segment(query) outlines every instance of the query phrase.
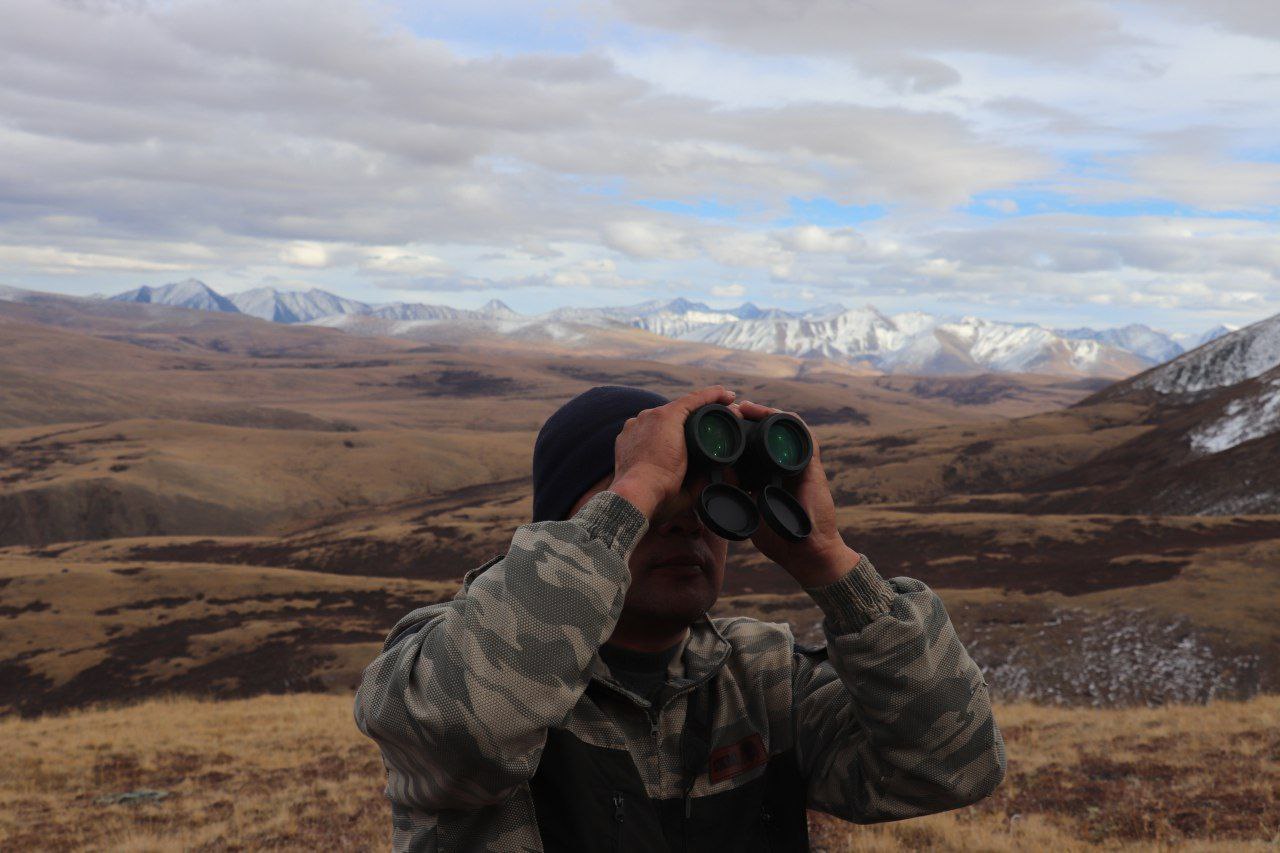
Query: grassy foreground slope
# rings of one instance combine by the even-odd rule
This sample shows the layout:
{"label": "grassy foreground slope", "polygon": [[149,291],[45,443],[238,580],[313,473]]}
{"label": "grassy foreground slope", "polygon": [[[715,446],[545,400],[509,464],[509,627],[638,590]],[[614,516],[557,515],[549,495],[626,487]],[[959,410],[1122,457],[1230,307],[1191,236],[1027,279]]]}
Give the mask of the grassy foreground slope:
{"label": "grassy foreground slope", "polygon": [[[356,523],[334,539],[332,529],[288,540],[259,537],[117,539],[32,549],[0,548],[0,712],[28,716],[175,693],[230,698],[285,692],[349,693],[395,621],[413,608],[454,597],[459,584],[451,566],[504,552],[516,524],[509,504],[467,503],[467,518],[454,518],[440,501],[429,523],[403,524],[410,516],[392,517],[371,531]],[[1280,631],[1274,605],[1280,598],[1280,518],[1229,519],[1021,516],[928,514],[868,508],[842,516],[843,527],[886,575],[920,578],[938,590],[969,652],[982,667],[997,698],[1102,706],[1204,701],[1277,692],[1280,685]],[[728,560],[726,588],[713,613],[787,622],[805,641],[820,641],[820,610],[780,568],[738,546]]]}
{"label": "grassy foreground slope", "polygon": [[[287,695],[217,702],[159,698],[131,706],[91,709],[27,720],[0,719],[0,741],[6,744],[6,773],[0,776],[0,849],[228,850],[251,849],[388,849],[389,809],[381,795],[383,772],[376,747],[354,728],[351,696]],[[1127,710],[1059,709],[1023,704],[999,706],[996,716],[1006,735],[1010,774],[995,795],[974,808],[867,828],[811,814],[815,850],[1072,850],[1097,846],[1263,849],[1280,840],[1280,697],[1266,695],[1246,702]],[[149,791],[131,801],[120,795]]]}

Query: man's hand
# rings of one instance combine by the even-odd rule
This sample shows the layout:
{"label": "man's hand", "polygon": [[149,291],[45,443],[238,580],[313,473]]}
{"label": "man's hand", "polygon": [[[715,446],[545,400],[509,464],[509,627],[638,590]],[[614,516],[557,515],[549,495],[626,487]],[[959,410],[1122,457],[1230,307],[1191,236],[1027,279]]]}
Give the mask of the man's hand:
{"label": "man's hand", "polygon": [[[783,568],[804,587],[823,586],[838,580],[858,563],[860,555],[845,544],[837,527],[834,502],[821,460],[817,438],[810,430],[813,441],[813,456],[801,475],[784,480],[788,488],[806,510],[814,525],[809,536],[797,543],[787,541],[773,531],[763,519],[751,540],[760,552]],[[758,420],[782,410],[741,399],[730,406],[739,416],[749,420]]]}
{"label": "man's hand", "polygon": [[734,392],[725,389],[723,385],[715,385],[683,396],[662,406],[644,410],[627,421],[615,442],[615,475],[609,490],[625,497],[651,519],[658,506],[681,491],[688,466],[688,457],[684,432],[685,421],[692,412],[708,403],[728,404],[734,399]]}

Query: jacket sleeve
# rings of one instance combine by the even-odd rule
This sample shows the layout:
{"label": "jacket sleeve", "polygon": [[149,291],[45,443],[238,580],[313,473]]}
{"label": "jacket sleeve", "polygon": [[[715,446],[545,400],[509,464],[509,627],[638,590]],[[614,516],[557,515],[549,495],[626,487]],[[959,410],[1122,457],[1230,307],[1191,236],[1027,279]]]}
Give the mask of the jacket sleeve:
{"label": "jacket sleeve", "polygon": [[517,527],[505,556],[477,575],[455,599],[414,610],[395,626],[379,654],[364,671],[355,699],[355,720],[361,731],[378,742],[388,773],[387,795],[399,804],[419,810],[468,809],[501,802],[536,771],[549,728],[568,716],[587,686],[589,664],[616,624],[630,580],[628,558],[648,528],[648,517],[616,492],[597,492],[571,519],[530,523]]}
{"label": "jacket sleeve", "polygon": [[792,712],[798,761],[806,780],[809,807],[860,824],[912,817],[968,805],[990,794],[1003,779],[1006,767],[1004,742],[993,717],[986,682],[958,638],[940,599],[922,582],[908,578],[883,579],[865,556],[844,578],[824,587],[806,589],[825,613],[826,654],[796,650]]}

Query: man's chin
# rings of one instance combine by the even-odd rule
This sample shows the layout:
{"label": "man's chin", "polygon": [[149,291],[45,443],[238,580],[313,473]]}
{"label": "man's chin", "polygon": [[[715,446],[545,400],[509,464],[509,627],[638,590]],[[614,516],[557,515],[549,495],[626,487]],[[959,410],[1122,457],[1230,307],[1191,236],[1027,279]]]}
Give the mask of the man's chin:
{"label": "man's chin", "polygon": [[633,618],[683,625],[688,625],[700,618],[715,603],[717,596],[705,574],[699,573],[696,578],[679,581],[673,576],[671,582],[653,574],[646,578],[645,589],[639,590],[633,589],[624,608]]}

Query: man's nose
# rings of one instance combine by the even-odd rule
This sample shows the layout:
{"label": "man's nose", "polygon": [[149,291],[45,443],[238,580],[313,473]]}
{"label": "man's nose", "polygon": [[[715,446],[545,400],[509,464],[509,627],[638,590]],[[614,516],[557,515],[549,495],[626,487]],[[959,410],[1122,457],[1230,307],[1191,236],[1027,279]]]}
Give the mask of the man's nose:
{"label": "man's nose", "polygon": [[695,510],[695,499],[705,484],[687,481],[683,487],[671,500],[670,504],[662,515],[658,528],[663,534],[699,534],[704,527]]}

